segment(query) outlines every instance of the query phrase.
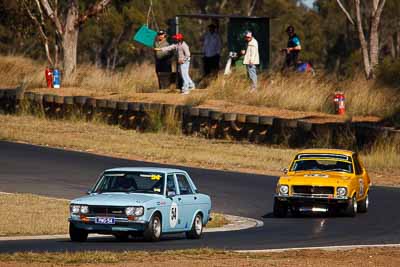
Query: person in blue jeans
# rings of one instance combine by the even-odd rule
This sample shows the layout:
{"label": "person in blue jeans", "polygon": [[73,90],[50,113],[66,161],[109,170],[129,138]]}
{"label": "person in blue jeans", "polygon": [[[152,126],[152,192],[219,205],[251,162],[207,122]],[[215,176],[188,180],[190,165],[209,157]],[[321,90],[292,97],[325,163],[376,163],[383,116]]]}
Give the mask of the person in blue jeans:
{"label": "person in blue jeans", "polygon": [[165,47],[159,48],[155,48],[155,51],[166,51],[164,52],[176,50],[178,54],[178,59],[179,71],[183,80],[182,94],[189,94],[190,90],[194,89],[195,85],[191,78],[189,74],[190,64],[190,55],[191,57],[190,50],[188,44],[184,41],[184,37],[182,33],[178,33],[172,36],[173,39],[177,41],[177,43]]}
{"label": "person in blue jeans", "polygon": [[240,53],[244,55],[243,64],[246,66],[247,72],[248,77],[251,82],[251,92],[256,92],[257,90],[257,67],[260,63],[260,58],[259,54],[258,43],[256,39],[253,36],[252,32],[248,31],[246,31],[244,35],[244,38],[247,44],[246,50],[242,50]]}

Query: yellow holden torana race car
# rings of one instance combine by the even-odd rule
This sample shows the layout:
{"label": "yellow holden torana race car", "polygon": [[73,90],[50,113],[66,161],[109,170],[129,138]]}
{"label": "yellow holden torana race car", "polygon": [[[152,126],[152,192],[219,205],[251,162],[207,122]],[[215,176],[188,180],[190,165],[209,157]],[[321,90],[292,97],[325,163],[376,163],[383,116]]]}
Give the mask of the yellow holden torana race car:
{"label": "yellow holden torana race car", "polygon": [[347,216],[354,217],[357,212],[362,213],[367,212],[369,203],[369,197],[368,197],[371,181],[357,153],[345,150],[327,149],[308,149],[298,153],[290,165],[289,169],[284,169],[285,175],[279,178],[274,199],[273,215],[277,217],[285,217],[290,209],[292,215],[296,216],[303,212],[342,212]]}

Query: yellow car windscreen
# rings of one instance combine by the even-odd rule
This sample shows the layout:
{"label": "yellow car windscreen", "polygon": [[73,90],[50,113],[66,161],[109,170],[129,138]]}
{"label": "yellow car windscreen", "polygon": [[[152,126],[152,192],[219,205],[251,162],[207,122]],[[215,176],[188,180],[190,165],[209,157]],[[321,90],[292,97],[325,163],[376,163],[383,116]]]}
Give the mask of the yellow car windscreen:
{"label": "yellow car windscreen", "polygon": [[298,159],[294,161],[291,167],[290,171],[335,171],[340,172],[353,173],[353,167],[351,161],[344,160],[340,159],[320,158],[304,158],[302,159]]}

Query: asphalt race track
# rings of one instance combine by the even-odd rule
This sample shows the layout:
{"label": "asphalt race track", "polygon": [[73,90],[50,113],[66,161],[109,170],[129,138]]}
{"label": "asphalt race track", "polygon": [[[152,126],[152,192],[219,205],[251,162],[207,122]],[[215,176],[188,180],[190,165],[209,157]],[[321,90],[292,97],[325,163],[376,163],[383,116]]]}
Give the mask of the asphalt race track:
{"label": "asphalt race track", "polygon": [[[251,217],[264,221],[263,227],[240,231],[230,232],[206,233],[201,240],[186,240],[183,235],[170,236],[157,243],[147,243],[140,240],[133,240],[129,242],[118,242],[113,237],[90,238],[84,243],[73,243],[66,239],[6,241],[0,242],[0,252],[35,251],[125,250],[156,250],[198,248],[210,248],[243,250],[319,246],[386,244],[400,243],[400,188],[372,187],[370,194],[370,208],[368,214],[358,214],[355,218],[337,217],[321,217],[323,216],[278,219],[271,217],[273,194],[277,177],[173,166],[165,166],[185,169],[190,173],[200,191],[212,196],[214,210],[230,214]],[[73,198],[84,194],[95,181],[102,170],[109,168],[125,166],[161,166],[157,164],[120,159],[22,144],[0,142],[0,191],[11,192],[26,192],[56,197]]]}

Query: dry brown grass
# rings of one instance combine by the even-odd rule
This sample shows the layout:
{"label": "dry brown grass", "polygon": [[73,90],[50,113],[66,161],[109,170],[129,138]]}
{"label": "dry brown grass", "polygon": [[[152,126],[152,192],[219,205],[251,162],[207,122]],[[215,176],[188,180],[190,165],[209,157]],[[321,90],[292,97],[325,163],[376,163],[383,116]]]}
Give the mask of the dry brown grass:
{"label": "dry brown grass", "polygon": [[269,107],[314,112],[333,113],[333,96],[335,91],[344,91],[346,98],[346,106],[347,114],[351,116],[357,116],[374,115],[382,117],[390,116],[400,108],[400,96],[396,90],[383,87],[376,87],[374,83],[366,81],[364,78],[360,77],[342,82],[336,82],[325,76],[317,76],[313,77],[308,75],[302,74],[287,76],[276,74],[260,78],[258,93],[249,93],[249,82],[243,74],[238,73],[227,77],[221,77],[210,84],[207,96],[200,99],[217,99],[240,104]]}
{"label": "dry brown grass", "polygon": [[[83,64],[79,65],[76,73],[67,80],[62,78],[62,86],[73,87],[83,87],[88,88],[92,91],[93,95],[99,94],[116,93],[124,95],[133,92],[149,92],[154,91],[157,87],[157,82],[153,66],[149,63],[144,63],[140,65],[134,64],[128,66],[122,71],[118,71],[112,72],[97,68],[92,65]],[[45,72],[46,64],[32,60],[32,59],[19,56],[0,56],[0,87],[9,87],[23,85],[28,88],[46,87]]]}
{"label": "dry brown grass", "polygon": [[68,201],[29,194],[8,194],[0,193],[0,213],[3,219],[0,222],[0,236],[29,235],[38,235],[53,234],[68,233],[68,228],[67,219],[69,215],[69,206]]}
{"label": "dry brown grass", "polygon": [[[15,194],[1,193],[0,191],[0,213],[3,218],[0,222],[0,236],[13,236],[36,235],[63,234],[68,233],[68,223],[67,219],[69,216],[69,201],[61,199],[45,197],[31,194]],[[208,223],[206,228],[212,228],[221,227],[231,222],[222,214],[218,213],[210,213],[213,220]]]}
{"label": "dry brown grass", "polygon": [[155,252],[81,252],[72,253],[70,252],[58,253],[26,253],[0,254],[0,266],[52,266],[57,265],[80,266],[172,266],[203,266],[207,267],[212,266],[280,266],[317,267],[322,266],[331,267],[335,267],[339,265],[346,266],[396,266],[400,266],[400,248],[370,248],[346,250],[342,251],[304,250],[280,252],[258,253],[240,253],[228,251],[208,249],[179,250],[175,251]]}
{"label": "dry brown grass", "polygon": [[[218,140],[214,140],[162,133],[141,133],[123,130],[116,126],[109,126],[98,122],[66,121],[50,120],[29,116],[14,116],[0,115],[0,139],[26,142],[34,144],[63,148],[131,159],[198,167],[275,175],[279,175],[281,167],[287,167],[297,150]],[[361,152],[374,184],[389,185],[400,185],[400,176],[399,151],[391,148],[400,142],[394,140],[384,140],[383,144],[378,142],[370,151]]]}
{"label": "dry brown grass", "polygon": [[81,87],[90,88],[94,95],[108,93],[127,95],[133,92],[137,93],[144,92],[149,92],[156,91],[158,87],[157,80],[154,70],[154,66],[149,63],[140,64],[135,64],[127,66],[123,71],[112,72],[96,68],[91,65],[79,65],[77,72],[68,80],[63,80],[63,86],[70,87]]}
{"label": "dry brown grass", "polygon": [[13,87],[22,85],[26,86],[39,87],[45,86],[45,81],[44,77],[46,65],[42,63],[37,62],[25,57],[19,56],[0,56],[0,87]]}
{"label": "dry brown grass", "polygon": [[373,146],[367,151],[363,154],[363,160],[367,166],[373,166],[376,171],[382,170],[399,169],[400,167],[400,140],[392,138],[382,138],[377,140]]}

